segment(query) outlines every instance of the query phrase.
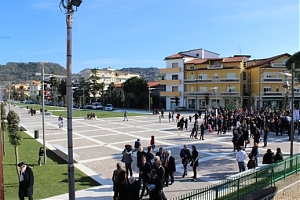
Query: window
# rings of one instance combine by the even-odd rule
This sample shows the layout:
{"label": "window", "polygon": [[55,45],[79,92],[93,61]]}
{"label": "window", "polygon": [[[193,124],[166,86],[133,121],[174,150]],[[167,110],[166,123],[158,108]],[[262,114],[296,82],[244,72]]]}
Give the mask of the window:
{"label": "window", "polygon": [[196,57],[199,57],[199,53],[196,53]]}
{"label": "window", "polygon": [[178,80],[178,75],[172,75],[172,80]]}
{"label": "window", "polygon": [[194,69],[194,64],[190,64],[190,69]]}
{"label": "window", "polygon": [[269,86],[265,86],[264,88],[264,92],[271,92],[271,87]]}
{"label": "window", "polygon": [[287,60],[286,59],[282,59],[282,65],[285,65]]}
{"label": "window", "polygon": [[243,67],[246,68],[247,66],[247,62],[243,62]]}
{"label": "window", "polygon": [[178,86],[172,86],[172,92],[178,92]]}
{"label": "window", "polygon": [[227,73],[226,76],[226,78],[231,79],[235,79],[235,73]]}
{"label": "window", "polygon": [[229,92],[235,92],[236,89],[235,86],[228,86],[227,88],[227,92],[231,93]]}
{"label": "window", "polygon": [[190,76],[190,80],[194,80],[194,74],[191,74]]}
{"label": "window", "polygon": [[178,68],[178,63],[172,63],[172,68]]}
{"label": "window", "polygon": [[270,73],[264,73],[264,77],[265,79],[269,79],[273,77],[272,76]]}
{"label": "window", "polygon": [[247,73],[245,72],[243,72],[243,80],[247,80]]}
{"label": "window", "polygon": [[192,85],[190,88],[190,92],[194,93],[192,92],[194,92],[194,87]]}
{"label": "window", "polygon": [[200,80],[204,80],[207,79],[207,74],[200,74],[199,77]]}
{"label": "window", "polygon": [[212,78],[217,79],[218,79],[218,73],[214,73],[214,77]]}
{"label": "window", "polygon": [[199,87],[199,92],[204,93],[208,92],[207,91],[207,87]]}
{"label": "window", "polygon": [[191,109],[195,109],[196,108],[195,105],[196,102],[195,99],[188,99],[188,108]]}
{"label": "window", "polygon": [[299,93],[299,87],[297,86],[294,87],[294,92]]}
{"label": "window", "polygon": [[247,88],[246,84],[243,84],[243,92],[246,93],[247,92]]}
{"label": "window", "polygon": [[279,88],[280,87],[276,86],[276,92],[279,92]]}
{"label": "window", "polygon": [[219,66],[221,65],[220,61],[216,61],[215,60],[214,65]]}

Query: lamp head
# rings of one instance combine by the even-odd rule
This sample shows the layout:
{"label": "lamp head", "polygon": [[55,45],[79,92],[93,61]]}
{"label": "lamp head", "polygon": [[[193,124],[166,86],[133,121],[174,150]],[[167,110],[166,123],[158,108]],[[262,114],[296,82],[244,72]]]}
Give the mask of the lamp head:
{"label": "lamp head", "polygon": [[81,0],[71,0],[71,5],[76,6],[74,7],[79,7],[82,2]]}

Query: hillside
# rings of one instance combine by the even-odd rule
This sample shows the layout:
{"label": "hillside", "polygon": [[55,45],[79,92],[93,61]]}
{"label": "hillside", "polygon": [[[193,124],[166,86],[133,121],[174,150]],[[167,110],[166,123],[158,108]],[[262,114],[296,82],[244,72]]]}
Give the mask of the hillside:
{"label": "hillside", "polygon": [[162,79],[163,74],[160,74],[160,69],[158,68],[151,67],[147,68],[123,68],[117,71],[129,71],[127,72],[138,74],[147,81],[158,81]]}
{"label": "hillside", "polygon": [[[31,62],[25,63],[23,62],[19,63],[13,62],[9,62],[5,65],[0,65],[0,84],[3,84],[8,82],[9,80],[12,84],[17,83],[23,83],[27,81],[28,80],[39,80],[42,78],[39,76],[34,75],[38,72],[41,73],[41,63],[37,62]],[[52,73],[58,75],[65,75],[66,73],[66,69],[60,65],[55,63],[44,63],[44,68],[45,74],[49,74]]]}

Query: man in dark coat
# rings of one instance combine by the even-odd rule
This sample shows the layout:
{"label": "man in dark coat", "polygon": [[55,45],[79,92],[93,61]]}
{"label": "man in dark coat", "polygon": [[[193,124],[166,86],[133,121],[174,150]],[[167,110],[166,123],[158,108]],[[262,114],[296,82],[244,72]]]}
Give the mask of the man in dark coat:
{"label": "man in dark coat", "polygon": [[180,157],[181,157],[184,170],[184,172],[182,176],[184,179],[185,175],[187,175],[187,165],[189,161],[191,155],[190,151],[187,147],[187,145],[184,145],[180,152]]}
{"label": "man in dark coat", "polygon": [[272,149],[268,149],[264,156],[263,157],[263,164],[269,164],[274,163],[275,157],[274,153],[270,150]]}
{"label": "man in dark coat", "polygon": [[144,156],[142,156],[142,163],[139,169],[139,173],[142,180],[143,180],[143,184],[142,191],[140,198],[142,198],[144,195],[145,190],[150,179],[150,173],[151,167],[149,163],[147,162],[146,161],[146,157]]}
{"label": "man in dark coat", "polygon": [[141,185],[140,181],[135,180],[135,178],[134,177],[130,177],[129,180],[129,184],[127,185],[127,189],[128,193],[127,200],[139,200],[139,192]]}
{"label": "man in dark coat", "polygon": [[165,183],[167,188],[169,184],[169,177],[171,178],[171,182],[170,184],[171,186],[174,182],[174,172],[176,172],[175,158],[172,156],[171,155],[171,151],[169,150],[166,151],[165,166],[165,172],[166,176]]}
{"label": "man in dark coat", "polygon": [[152,169],[150,173],[151,177],[151,178],[149,182],[150,190],[150,200],[163,200],[163,186],[162,181],[158,175],[155,169]]}
{"label": "man in dark coat", "polygon": [[34,175],[30,167],[29,168],[25,162],[22,162],[18,164],[18,167],[20,167],[20,174],[19,191],[19,196],[20,200],[24,200],[25,197],[28,197],[29,200],[33,200],[32,195],[33,197],[33,195]]}

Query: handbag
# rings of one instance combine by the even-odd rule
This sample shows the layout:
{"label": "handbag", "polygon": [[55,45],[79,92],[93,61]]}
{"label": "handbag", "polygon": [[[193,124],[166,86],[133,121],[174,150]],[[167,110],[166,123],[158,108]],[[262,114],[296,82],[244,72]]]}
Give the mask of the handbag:
{"label": "handbag", "polygon": [[246,140],[245,142],[246,144],[250,144],[250,140]]}

